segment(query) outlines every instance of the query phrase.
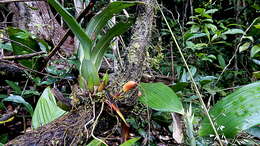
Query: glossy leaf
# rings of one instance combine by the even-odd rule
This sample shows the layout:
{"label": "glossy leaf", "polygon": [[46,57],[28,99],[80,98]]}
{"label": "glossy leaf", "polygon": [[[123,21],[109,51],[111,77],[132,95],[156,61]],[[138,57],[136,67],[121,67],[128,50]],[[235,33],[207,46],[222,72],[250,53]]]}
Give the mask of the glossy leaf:
{"label": "glossy leaf", "polygon": [[50,89],[50,87],[47,87],[43,92],[37,103],[32,119],[32,128],[35,129],[41,126],[51,122],[52,121],[56,119],[66,113],[66,112],[57,106],[55,98]]}
{"label": "glossy leaf", "polygon": [[89,23],[86,29],[86,32],[89,37],[93,40],[95,40],[96,37],[111,18],[116,14],[122,11],[122,10],[135,5],[138,4],[143,4],[142,2],[138,2],[122,1],[116,1],[111,3],[101,12],[97,15],[92,18]]}
{"label": "glossy leaf", "polygon": [[133,138],[129,140],[128,140],[119,146],[134,146],[136,143],[140,138],[141,137],[135,137],[137,138]]}
{"label": "glossy leaf", "polygon": [[[236,134],[253,126],[260,124],[260,88],[260,82],[256,82],[245,86],[239,89],[238,90],[219,101],[216,105],[215,104],[211,110],[210,108],[210,114],[220,134],[224,134],[227,137],[234,137]],[[201,136],[205,136],[214,133],[212,128],[207,118],[205,118],[202,123],[202,125],[199,131],[199,135]]]}
{"label": "glossy leaf", "polygon": [[92,46],[92,42],[89,37],[84,31],[82,28],[72,15],[65,10],[57,0],[48,0],[48,2],[51,6],[55,8],[55,9],[62,17],[68,26],[79,40],[83,48],[84,52],[84,56],[88,59],[90,58],[90,50]]}
{"label": "glossy leaf", "polygon": [[140,88],[142,95],[139,99],[139,101],[158,111],[169,112],[176,112],[180,114],[182,114],[184,113],[182,104],[179,98],[174,92],[172,89],[162,83],[142,83],[138,86],[140,86]]}
{"label": "glossy leaf", "polygon": [[31,105],[27,102],[25,101],[23,97],[14,95],[10,96],[6,98],[5,98],[1,101],[6,101],[18,103],[24,105],[25,109],[31,114],[32,117],[33,115],[33,109]]}
{"label": "glossy leaf", "polygon": [[95,61],[95,65],[97,69],[99,69],[101,65],[102,61],[102,59],[105,53],[109,47],[109,45],[111,41],[114,37],[118,36],[127,31],[128,29],[132,24],[131,20],[126,22],[120,22],[118,23],[110,29],[108,31],[105,35],[101,37],[92,51],[92,58],[91,58],[94,63]]}
{"label": "glossy leaf", "polygon": [[87,85],[90,90],[93,90],[94,86],[95,85],[99,85],[100,82],[98,81],[100,80],[98,74],[98,72],[96,68],[92,62],[91,60],[83,59],[81,69],[81,74],[83,78],[87,81]]}
{"label": "glossy leaf", "polygon": [[226,35],[227,34],[232,34],[230,35],[239,34],[244,34],[244,31],[240,29],[230,29],[222,33]]}

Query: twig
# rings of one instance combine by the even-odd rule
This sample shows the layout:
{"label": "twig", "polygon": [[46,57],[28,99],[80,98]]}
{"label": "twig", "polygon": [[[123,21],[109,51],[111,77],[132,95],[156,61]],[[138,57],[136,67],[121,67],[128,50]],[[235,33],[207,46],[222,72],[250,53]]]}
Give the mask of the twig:
{"label": "twig", "polygon": [[222,142],[218,133],[216,129],[212,119],[204,102],[202,98],[202,96],[195,81],[191,72],[189,68],[185,58],[179,45],[168,22],[161,8],[160,7],[160,6],[157,1],[157,0],[156,1],[156,3],[163,17],[164,21],[165,21],[168,28],[175,43],[178,50],[185,65],[188,71],[190,77],[195,88],[195,91],[197,95],[198,96],[204,110],[208,118],[213,129],[215,134],[216,134],[216,137],[219,142],[220,146],[223,146]]}
{"label": "twig", "polygon": [[1,4],[15,2],[29,2],[42,1],[47,1],[45,0],[1,0],[0,3]]}
{"label": "twig", "polygon": [[26,59],[30,58],[40,55],[45,54],[45,52],[43,51],[38,52],[29,54],[20,55],[12,56],[8,56],[0,57],[0,59],[5,60],[11,60]]}
{"label": "twig", "polygon": [[23,70],[26,70],[37,73],[38,74],[39,74],[52,77],[55,78],[57,78],[64,79],[62,78],[48,74],[37,71],[32,69],[19,64],[11,62],[11,61],[0,59],[0,62],[3,62],[11,65],[15,65],[14,66]]}

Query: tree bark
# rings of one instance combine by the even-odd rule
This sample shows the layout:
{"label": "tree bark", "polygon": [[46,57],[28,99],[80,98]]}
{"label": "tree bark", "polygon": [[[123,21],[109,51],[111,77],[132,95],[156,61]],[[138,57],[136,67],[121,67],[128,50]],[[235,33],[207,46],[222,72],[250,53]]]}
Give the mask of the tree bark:
{"label": "tree bark", "polygon": [[[93,118],[93,111],[91,105],[83,105],[78,110],[69,112],[69,113],[46,125],[39,128],[39,129],[29,132],[10,141],[7,145],[71,145],[78,145],[86,142],[89,138],[89,132],[92,128],[85,125]],[[143,0],[146,4],[138,7],[138,15],[137,20],[133,28],[132,33],[131,41],[129,45],[126,49],[127,55],[125,64],[121,70],[117,71],[113,77],[113,79],[110,83],[109,91],[114,93],[119,91],[124,83],[130,80],[140,81],[144,70],[146,67],[145,63],[146,59],[146,47],[149,46],[149,41],[150,39],[154,13],[153,8],[154,4],[154,0]],[[106,117],[98,119],[98,123],[111,123],[111,118]],[[131,98],[127,98],[134,94],[134,93],[127,94],[125,99],[117,102],[124,104],[124,102]],[[95,131],[100,132],[105,127],[97,127]],[[112,123],[114,124],[109,124],[109,128],[113,127],[117,123]],[[131,99],[131,103],[135,103],[133,96]],[[133,105],[129,103],[128,105]],[[97,105],[96,107],[101,107]]]}

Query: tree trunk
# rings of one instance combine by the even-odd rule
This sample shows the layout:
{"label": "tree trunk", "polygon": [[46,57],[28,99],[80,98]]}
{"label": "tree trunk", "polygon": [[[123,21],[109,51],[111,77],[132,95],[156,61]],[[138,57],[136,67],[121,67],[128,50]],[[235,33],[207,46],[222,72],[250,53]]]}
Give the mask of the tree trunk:
{"label": "tree trunk", "polygon": [[[78,110],[74,110],[52,122],[35,130],[18,137],[8,143],[7,145],[61,145],[77,145],[85,143],[89,140],[90,136],[90,132],[94,126],[88,121],[93,121],[93,105],[83,105]],[[149,46],[149,41],[150,39],[154,13],[153,8],[154,4],[154,0],[143,0],[146,4],[142,6],[138,6],[138,15],[137,20],[132,30],[133,34],[129,45],[126,50],[127,54],[126,62],[121,70],[117,71],[113,77],[112,81],[110,82],[110,86],[109,90],[111,93],[115,93],[119,91],[124,83],[130,80],[140,81],[142,75],[145,68],[146,54],[146,47]],[[111,116],[108,114],[101,114],[105,117],[99,118],[98,122],[99,124],[104,123],[111,129],[117,123],[111,123]],[[95,130],[97,135],[104,130],[104,126],[97,126]],[[135,95],[131,93],[127,95],[125,99],[121,101],[117,101],[118,103],[123,104],[128,100],[130,95]],[[133,105],[130,103],[135,103],[135,98],[131,97],[131,102],[127,105]],[[99,103],[96,103],[96,109],[100,109]],[[101,110],[96,110],[95,116],[100,111]]]}

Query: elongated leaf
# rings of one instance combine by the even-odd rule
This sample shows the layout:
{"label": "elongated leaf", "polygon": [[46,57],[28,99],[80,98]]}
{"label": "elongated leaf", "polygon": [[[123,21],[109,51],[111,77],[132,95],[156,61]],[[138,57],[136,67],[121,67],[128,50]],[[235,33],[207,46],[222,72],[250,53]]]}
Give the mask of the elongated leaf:
{"label": "elongated leaf", "polygon": [[233,34],[231,35],[236,34],[242,34],[245,32],[243,30],[239,29],[230,29],[222,33],[226,35],[227,34]]}
{"label": "elongated leaf", "polygon": [[137,138],[133,138],[129,140],[128,140],[119,146],[134,146],[136,143],[140,138],[141,137],[135,137]]}
{"label": "elongated leaf", "polygon": [[31,114],[32,117],[33,115],[33,109],[31,105],[27,102],[25,101],[23,97],[14,95],[12,96],[7,97],[9,98],[5,98],[1,101],[6,101],[18,103],[24,105],[25,109]]}
{"label": "elongated leaf", "polygon": [[95,65],[97,69],[99,69],[102,62],[103,57],[105,53],[109,47],[109,45],[111,41],[114,37],[118,36],[127,31],[128,29],[132,24],[132,22],[130,21],[126,22],[120,22],[118,23],[114,26],[103,36],[101,38],[97,43],[93,50],[92,51],[92,61],[95,62]]}
{"label": "elongated leaf", "polygon": [[21,88],[14,82],[13,81],[5,80],[6,83],[13,89],[16,94],[21,94],[22,92]]}
{"label": "elongated leaf", "polygon": [[75,35],[79,40],[83,48],[84,52],[84,56],[88,59],[90,58],[90,51],[92,46],[92,42],[89,37],[84,31],[82,28],[74,18],[74,17],[67,12],[61,5],[57,0],[48,0],[49,4],[53,7],[54,7],[56,11],[60,14],[66,23]]}
{"label": "elongated leaf", "polygon": [[87,81],[87,85],[90,90],[92,90],[94,86],[95,85],[99,85],[100,81],[99,83],[99,78],[97,69],[96,68],[92,62],[91,60],[83,59],[83,60],[81,68],[81,74],[86,81]]}
{"label": "elongated leaf", "polygon": [[103,27],[107,24],[108,20],[109,20],[116,14],[120,12],[124,9],[135,5],[138,4],[143,4],[142,2],[138,2],[122,1],[118,1],[110,3],[108,7],[107,7],[101,12],[97,15],[92,18],[89,23],[86,29],[86,32],[91,39],[94,40],[98,34],[99,34]]}
{"label": "elongated leaf", "polygon": [[140,86],[141,91],[142,95],[139,99],[140,101],[141,102],[156,110],[166,112],[176,112],[182,114],[184,113],[183,109],[182,104],[179,98],[174,92],[172,89],[162,83],[141,83]]}
{"label": "elongated leaf", "polygon": [[35,129],[41,126],[51,122],[52,121],[56,119],[64,114],[66,112],[57,106],[55,98],[50,89],[50,87],[47,87],[43,92],[37,103],[32,119],[32,128]]}
{"label": "elongated leaf", "polygon": [[[260,124],[260,88],[260,82],[256,82],[245,86],[239,89],[238,90],[219,101],[211,110],[210,108],[210,114],[214,121],[219,133],[223,134],[227,137],[234,137],[236,134],[253,126]],[[202,123],[202,125],[199,131],[199,135],[201,136],[205,136],[214,133],[212,128],[207,118],[205,118]]]}

